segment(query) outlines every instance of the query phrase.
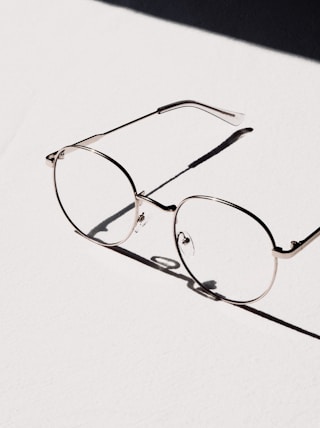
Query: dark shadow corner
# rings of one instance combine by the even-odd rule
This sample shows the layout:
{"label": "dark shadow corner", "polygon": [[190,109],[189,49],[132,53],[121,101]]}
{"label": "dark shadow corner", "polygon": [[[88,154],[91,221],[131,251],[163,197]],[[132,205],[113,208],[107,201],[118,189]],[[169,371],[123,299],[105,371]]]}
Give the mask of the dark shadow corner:
{"label": "dark shadow corner", "polygon": [[312,0],[307,2],[297,1],[270,1],[244,0],[240,1],[210,0],[187,0],[180,2],[157,0],[148,1],[144,0],[97,0],[115,5],[129,8],[164,19],[199,28],[273,49],[319,61],[320,57],[320,1]]}

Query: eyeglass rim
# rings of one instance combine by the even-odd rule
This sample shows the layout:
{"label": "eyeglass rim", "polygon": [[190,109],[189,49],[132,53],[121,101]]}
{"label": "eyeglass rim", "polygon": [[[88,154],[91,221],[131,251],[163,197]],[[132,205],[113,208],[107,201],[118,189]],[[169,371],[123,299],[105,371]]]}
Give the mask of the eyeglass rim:
{"label": "eyeglass rim", "polygon": [[[104,153],[90,147],[79,145],[68,145],[61,148],[56,154],[53,165],[54,169],[54,186],[57,199],[60,206],[65,216],[69,222],[75,229],[75,231],[86,239],[103,247],[112,247],[120,245],[129,239],[136,227],[139,217],[139,206],[141,202],[141,195],[137,193],[136,187],[132,178],[126,169],[117,161]],[[110,244],[91,237],[86,234],[71,220],[64,207],[59,195],[56,177],[56,166],[58,161],[65,150],[75,150],[80,149],[88,151],[100,156],[113,164],[117,167],[124,173],[130,184],[133,192],[135,213],[132,226],[126,236],[121,240]],[[274,267],[272,277],[269,285],[263,293],[254,299],[244,300],[241,301],[227,298],[205,288],[189,268],[179,248],[176,230],[177,222],[177,218],[180,208],[188,201],[192,199],[202,199],[209,200],[229,206],[238,210],[249,216],[259,224],[266,232],[271,242],[273,248],[276,246],[274,238],[268,226],[256,215],[250,211],[232,202],[216,197],[204,195],[193,195],[185,198],[174,208],[173,231],[175,245],[180,259],[183,265],[192,278],[201,288],[205,292],[224,302],[236,305],[242,305],[256,302],[264,297],[271,289],[275,281],[278,265],[278,259],[271,251],[271,255],[274,260]]]}
{"label": "eyeglass rim", "polygon": [[[86,239],[101,246],[106,247],[112,247],[120,245],[129,239],[135,229],[138,221],[139,215],[139,201],[137,197],[137,193],[136,188],[134,182],[131,177],[127,170],[118,162],[109,156],[97,150],[90,147],[79,145],[68,145],[58,150],[56,154],[53,165],[54,173],[53,175],[55,192],[59,204],[64,214],[67,219],[75,229],[76,232]],[[134,213],[133,224],[129,231],[124,238],[114,243],[106,243],[97,239],[92,238],[83,232],[81,230],[71,219],[67,213],[64,207],[59,195],[56,177],[56,166],[64,151],[69,150],[73,151],[79,149],[85,150],[93,153],[101,157],[110,162],[120,169],[122,173],[124,173],[130,184],[133,192]]]}
{"label": "eyeglass rim", "polygon": [[274,284],[278,267],[278,258],[274,256],[271,248],[270,255],[274,259],[273,273],[269,285],[263,293],[255,298],[246,300],[238,300],[232,299],[219,295],[213,291],[207,289],[203,285],[192,272],[185,261],[178,244],[177,223],[177,217],[182,206],[188,201],[194,199],[202,199],[209,200],[229,206],[238,210],[249,216],[258,223],[265,231],[269,237],[273,248],[275,247],[275,240],[269,228],[258,216],[246,209],[238,205],[220,198],[203,195],[193,195],[185,198],[178,204],[174,214],[173,231],[175,245],[181,261],[182,261],[183,265],[193,280],[200,286],[202,290],[219,300],[236,305],[243,305],[257,302],[268,294]]}

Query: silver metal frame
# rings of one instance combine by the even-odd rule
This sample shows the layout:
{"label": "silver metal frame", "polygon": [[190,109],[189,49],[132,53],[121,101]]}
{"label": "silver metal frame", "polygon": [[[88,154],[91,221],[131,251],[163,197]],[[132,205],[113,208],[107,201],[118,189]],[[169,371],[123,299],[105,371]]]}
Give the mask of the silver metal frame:
{"label": "silver metal frame", "polygon": [[119,168],[123,172],[127,178],[131,186],[133,192],[134,206],[135,212],[133,224],[128,234],[122,240],[112,243],[108,244],[100,241],[96,239],[92,238],[79,229],[77,225],[73,222],[67,213],[60,198],[56,178],[56,167],[58,159],[63,159],[66,150],[69,150],[71,146],[66,146],[56,152],[56,154],[53,165],[54,167],[54,185],[55,191],[60,207],[68,220],[75,229],[77,233],[90,241],[106,247],[110,247],[122,244],[124,242],[131,236],[137,224],[139,215],[139,201],[137,197],[137,193],[135,185],[131,177],[125,168],[115,160],[101,152],[95,149],[84,146],[78,145],[75,148],[75,150],[82,149],[93,153],[109,161]]}
{"label": "silver metal frame", "polygon": [[[124,124],[105,132],[93,135],[80,141],[73,144],[69,147],[73,147],[79,145],[86,146],[92,144],[96,142],[103,137],[107,135],[130,125],[154,115],[164,113],[178,108],[185,107],[190,107],[197,108],[215,116],[216,117],[230,124],[235,126],[241,124],[244,118],[244,114],[240,113],[233,112],[214,107],[209,106],[195,101],[186,100],[176,102],[160,107],[156,110]],[[57,152],[53,152],[46,156],[48,163],[53,165]]]}
{"label": "silver metal frame", "polygon": [[320,236],[320,227],[319,227],[304,239],[300,241],[291,241],[291,248],[288,250],[284,250],[280,247],[275,247],[272,252],[275,258],[276,257],[286,259],[291,258],[297,254],[306,247],[318,237]]}
{"label": "silver metal frame", "polygon": [[270,240],[272,247],[275,247],[275,241],[271,232],[265,223],[257,216],[246,209],[228,201],[218,198],[209,196],[201,195],[193,195],[195,196],[190,196],[182,200],[178,206],[175,212],[174,223],[173,228],[176,247],[181,261],[186,269],[190,275],[201,287],[204,291],[208,292],[214,296],[219,300],[222,300],[228,303],[239,305],[248,304],[255,302],[263,298],[270,290],[275,280],[277,271],[278,265],[277,257],[274,257],[274,265],[271,280],[269,285],[263,293],[255,298],[249,300],[245,300],[241,301],[230,299],[226,297],[212,291],[202,285],[201,280],[200,282],[191,270],[190,270],[181,253],[178,242],[178,234],[176,229],[177,221],[177,217],[180,209],[184,204],[190,200],[195,199],[204,199],[227,205],[231,207],[240,211],[249,216],[255,221],[264,229],[268,236]]}
{"label": "silver metal frame", "polygon": [[[150,203],[165,211],[174,213],[173,227],[175,244],[181,261],[186,269],[193,279],[206,293],[210,293],[218,299],[233,304],[241,305],[258,301],[269,292],[275,280],[278,264],[278,258],[288,259],[294,256],[308,245],[315,239],[320,236],[320,227],[318,228],[304,239],[300,241],[291,241],[291,249],[285,250],[276,245],[270,230],[262,220],[254,214],[247,210],[235,204],[216,197],[198,195],[190,196],[184,199],[177,205],[171,205],[167,206],[151,198],[143,192],[137,193],[133,180],[125,168],[116,161],[103,153],[87,146],[96,142],[101,138],[111,133],[154,115],[164,113],[182,107],[194,107],[213,115],[218,118],[227,122],[232,125],[239,125],[242,121],[244,117],[243,113],[238,113],[213,107],[195,101],[185,100],[165,105],[150,113],[105,132],[97,134],[60,149],[46,156],[47,163],[54,168],[54,185],[55,191],[60,207],[68,220],[79,234],[90,241],[106,247],[110,247],[122,244],[130,237],[139,221],[139,207],[143,201]],[[271,282],[266,291],[256,298],[246,301],[237,301],[221,296],[206,288],[200,282],[189,269],[180,251],[177,239],[176,232],[177,215],[181,207],[184,203],[193,198],[199,198],[211,200],[220,203],[224,204],[241,211],[249,216],[260,224],[270,238],[273,247],[271,254],[274,258],[274,268]],[[75,225],[66,212],[60,199],[56,181],[56,167],[58,159],[62,159],[66,151],[71,151],[78,149],[86,150],[101,156],[115,165],[125,174],[132,188],[134,198],[133,207],[135,210],[133,226],[127,236],[122,240],[111,244],[107,244],[91,237],[84,233]]]}

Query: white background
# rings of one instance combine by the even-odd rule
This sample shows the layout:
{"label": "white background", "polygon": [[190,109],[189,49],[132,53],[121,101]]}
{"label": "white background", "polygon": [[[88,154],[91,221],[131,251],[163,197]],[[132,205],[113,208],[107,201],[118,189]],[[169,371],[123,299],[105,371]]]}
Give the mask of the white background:
{"label": "white background", "polygon": [[[0,148],[0,257],[0,427],[288,427],[319,427],[320,365],[319,341],[305,334],[224,303],[217,303],[188,289],[184,270],[177,278],[89,242],[76,235],[60,211],[53,190],[52,171],[43,160],[48,153],[93,134],[107,130],[149,112],[166,103],[186,98],[247,113],[244,125],[255,127],[255,132],[156,194],[162,203],[177,203],[186,195],[203,193],[228,199],[255,212],[270,226],[278,245],[288,248],[291,240],[300,240],[320,225],[319,178],[320,131],[319,111],[320,67],[314,62],[260,48],[221,36],[189,28],[92,1],[17,1],[0,3],[0,33],[1,47],[0,92],[1,133]],[[102,149],[126,165],[140,190],[150,190],[226,139],[236,129],[198,110],[183,109],[151,118],[111,137]],[[280,261],[279,273],[273,289],[255,308],[310,332],[320,334],[320,243],[318,239],[294,259]],[[172,216],[146,206],[151,221],[125,245],[128,249],[144,257],[161,256],[177,260],[172,235]]]}

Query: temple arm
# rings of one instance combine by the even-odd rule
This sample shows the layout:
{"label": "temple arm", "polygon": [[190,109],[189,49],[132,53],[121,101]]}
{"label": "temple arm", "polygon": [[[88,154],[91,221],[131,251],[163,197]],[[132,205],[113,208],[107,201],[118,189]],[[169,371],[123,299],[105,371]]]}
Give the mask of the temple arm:
{"label": "temple arm", "polygon": [[275,247],[272,252],[275,257],[282,258],[290,258],[294,256],[308,245],[314,240],[318,237],[320,237],[320,227],[313,232],[304,239],[300,241],[292,241],[291,244],[292,247],[288,250],[284,250],[280,247]]}
{"label": "temple arm", "polygon": [[[101,138],[111,133],[156,114],[161,114],[178,108],[185,107],[192,107],[197,108],[215,116],[216,117],[227,122],[232,125],[238,125],[242,122],[244,118],[244,114],[240,113],[233,112],[226,110],[210,106],[194,101],[186,100],[176,102],[160,107],[155,111],[124,124],[103,133],[97,134],[83,140],[77,142],[70,147],[75,146],[80,144],[86,146],[92,144],[97,141]],[[58,152],[56,151],[45,157],[51,167],[53,164],[56,156]]]}
{"label": "temple arm", "polygon": [[226,110],[214,107],[209,106],[195,101],[187,100],[183,100],[185,101],[180,101],[169,104],[161,107],[157,110],[159,114],[175,109],[183,107],[192,107],[197,108],[215,116],[216,117],[227,122],[232,125],[240,125],[244,118],[244,114],[240,113],[233,112]]}

